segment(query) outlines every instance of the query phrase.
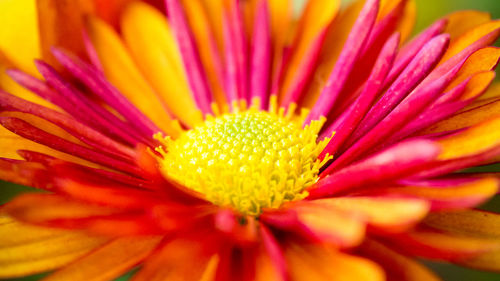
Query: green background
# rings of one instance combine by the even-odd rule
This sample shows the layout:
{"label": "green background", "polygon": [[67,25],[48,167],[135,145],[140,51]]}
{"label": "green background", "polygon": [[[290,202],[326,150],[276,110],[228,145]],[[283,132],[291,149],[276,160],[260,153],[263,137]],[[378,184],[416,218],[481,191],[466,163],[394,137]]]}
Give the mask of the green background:
{"label": "green background", "polygon": [[[437,19],[453,11],[467,9],[474,9],[491,12],[493,18],[500,18],[500,0],[416,0],[418,9],[418,15],[416,31],[421,30]],[[500,274],[491,273],[472,270],[458,267],[446,264],[426,262],[426,264],[436,271],[445,281],[489,281],[500,280]],[[0,203],[4,203],[17,194],[31,189],[25,187],[13,185],[13,184],[0,182],[1,187],[0,192]],[[500,210],[500,200],[496,199],[485,205],[484,208]],[[295,0],[295,9],[299,12],[305,1],[306,0]],[[38,280],[43,274],[31,277],[11,280]],[[118,279],[123,281],[128,279],[128,275]]]}

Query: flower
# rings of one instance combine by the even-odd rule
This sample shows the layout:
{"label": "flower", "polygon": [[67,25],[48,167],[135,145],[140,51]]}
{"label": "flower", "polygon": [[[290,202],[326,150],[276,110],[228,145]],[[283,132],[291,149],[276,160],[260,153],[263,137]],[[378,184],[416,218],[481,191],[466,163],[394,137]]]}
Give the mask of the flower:
{"label": "flower", "polygon": [[[3,67],[8,69],[1,79],[0,106],[2,124],[0,178],[46,191],[19,195],[0,209],[0,277],[8,278],[55,270],[45,280],[111,280],[139,265],[135,280],[439,280],[433,273],[420,264],[414,257],[442,260],[484,270],[500,270],[499,214],[472,209],[497,194],[499,182],[494,174],[469,173],[464,169],[497,161],[500,154],[500,102],[496,85],[489,90],[500,51],[490,46],[500,34],[500,23],[477,11],[451,13],[409,41],[415,11],[412,0],[361,0],[342,10],[338,1],[310,0],[296,25],[289,12],[289,0],[223,1],[165,0],[168,18],[152,5],[139,1],[36,1],[0,1],[5,11],[24,17],[1,17],[28,28],[0,36]],[[36,71],[29,61],[37,55]]]}

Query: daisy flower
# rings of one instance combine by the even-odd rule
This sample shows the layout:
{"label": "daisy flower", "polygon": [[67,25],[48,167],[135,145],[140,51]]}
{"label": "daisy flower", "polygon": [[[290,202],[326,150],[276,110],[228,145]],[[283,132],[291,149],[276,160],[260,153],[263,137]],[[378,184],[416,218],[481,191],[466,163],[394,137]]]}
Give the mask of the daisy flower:
{"label": "daisy flower", "polygon": [[111,280],[135,268],[132,280],[365,280],[440,280],[417,259],[439,260],[484,270],[500,271],[500,215],[474,209],[498,192],[498,174],[473,173],[464,169],[497,162],[500,156],[500,97],[497,85],[491,86],[500,51],[491,45],[500,34],[500,22],[491,20],[488,14],[474,11],[457,12],[442,18],[411,39],[416,4],[410,0],[365,0],[342,6],[338,0],[310,0],[298,20],[290,14],[291,0],[215,0],[116,1],[0,0],[2,30],[0,34],[1,85],[0,98],[0,179],[43,190],[18,196],[0,208],[0,278],[9,278],[51,271],[44,280]]}

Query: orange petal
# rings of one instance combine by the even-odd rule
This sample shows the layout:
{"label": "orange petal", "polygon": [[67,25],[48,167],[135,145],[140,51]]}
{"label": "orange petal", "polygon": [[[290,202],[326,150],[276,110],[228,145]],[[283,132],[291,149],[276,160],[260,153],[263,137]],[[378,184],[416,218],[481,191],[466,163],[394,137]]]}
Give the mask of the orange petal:
{"label": "orange petal", "polygon": [[340,1],[336,0],[312,0],[308,2],[301,19],[291,51],[293,53],[287,64],[287,68],[280,93],[282,95],[288,92],[289,88],[293,83],[300,68],[305,56],[307,55],[312,44],[319,38],[320,34],[326,31],[328,27],[335,17],[340,7]]}
{"label": "orange petal", "polygon": [[454,186],[438,187],[409,186],[389,188],[380,188],[383,194],[401,195],[419,198],[428,200],[432,205],[432,209],[461,209],[467,207],[478,205],[496,194],[498,190],[498,180],[495,178],[482,178],[463,184]]}
{"label": "orange petal", "polygon": [[482,24],[489,22],[491,19],[490,13],[472,10],[467,10],[465,11],[461,11],[455,12],[447,16],[448,23],[444,32],[450,34],[451,41],[454,41],[463,34],[472,29]]}
{"label": "orange petal", "polygon": [[467,210],[463,211],[449,212],[431,214],[425,219],[424,223],[429,226],[436,229],[453,234],[463,235],[467,236],[497,239],[500,237],[500,214],[477,210]]}
{"label": "orange petal", "polygon": [[440,281],[440,279],[426,267],[406,256],[401,254],[378,242],[373,240],[366,240],[361,247],[361,251],[363,255],[379,263],[385,269],[389,281]]}
{"label": "orange petal", "polygon": [[314,201],[297,203],[297,204],[291,208],[296,211],[299,221],[315,236],[322,240],[344,247],[349,247],[357,245],[362,241],[365,233],[365,225],[359,217],[347,215],[334,209],[328,207]]}
{"label": "orange petal", "polygon": [[313,202],[336,209],[350,214],[354,214],[359,216],[370,224],[385,231],[402,231],[412,226],[425,217],[429,209],[429,205],[425,200],[404,199],[375,197],[344,197],[340,198],[317,199]]}
{"label": "orange petal", "polygon": [[385,280],[384,273],[380,267],[371,261],[361,258],[337,252],[327,248],[315,245],[304,245],[292,244],[287,247],[285,254],[290,270],[290,275],[292,280],[303,281],[322,281],[326,280],[333,281],[347,280],[380,281]]}
{"label": "orange petal", "polygon": [[210,254],[204,250],[200,241],[186,240],[179,239],[174,240],[163,247],[155,254],[147,260],[142,268],[132,279],[132,281],[145,281],[168,280],[176,281],[191,280],[203,280],[204,277],[208,280],[212,280],[214,274],[219,260],[218,256]]}
{"label": "orange petal", "polygon": [[402,44],[407,41],[410,36],[412,35],[413,29],[415,25],[417,16],[417,7],[416,0],[409,0],[407,3],[403,12],[404,15],[401,18],[401,20],[398,25],[397,30],[401,35],[401,41],[400,41]]}
{"label": "orange petal", "polygon": [[144,237],[133,237],[116,239],[65,267],[55,272],[43,280],[48,281],[64,281],[68,280],[77,281],[104,281],[111,280],[121,275],[146,258],[162,239],[161,237]]}
{"label": "orange petal", "polygon": [[207,18],[213,32],[217,47],[218,47],[219,53],[223,55],[224,51],[223,34],[223,25],[224,1],[202,0],[198,0],[202,4],[207,15]]}
{"label": "orange petal", "polygon": [[36,0],[37,4],[41,51],[43,59],[53,65],[59,65],[49,50],[54,46],[61,47],[77,55],[81,56],[85,55],[85,50],[81,32],[83,29],[83,15],[92,12],[94,7],[92,1],[76,0]]}
{"label": "orange petal", "polygon": [[348,7],[344,11],[340,13],[337,19],[335,20],[336,24],[333,24],[328,27],[322,49],[318,59],[318,64],[312,77],[314,77],[310,84],[302,102],[301,106],[309,108],[313,107],[320,93],[320,91],[326,82],[334,66],[353,25],[357,18],[359,13],[363,7],[364,1],[356,1]]}
{"label": "orange petal", "polygon": [[[500,109],[500,102],[496,101],[486,101],[483,105],[478,105],[472,109],[468,109],[453,116],[447,119],[437,123],[422,132],[421,134],[429,134],[439,132],[454,131],[476,125],[480,127],[480,123],[497,116]],[[490,71],[480,73],[473,76],[467,85],[462,98],[469,98],[477,96],[484,92],[494,78],[494,72]],[[453,139],[453,136],[449,137]]]}
{"label": "orange petal", "polygon": [[222,64],[220,55],[210,24],[207,14],[200,0],[183,0],[184,9],[192,31],[197,46],[205,46],[198,49],[203,66],[212,90],[213,90],[215,101],[218,103],[221,110],[225,107],[226,101],[224,92],[222,86]]}
{"label": "orange petal", "polygon": [[96,50],[104,70],[106,76],[112,84],[118,88],[130,101],[159,127],[169,134],[177,135],[178,131],[174,127],[169,116],[157,95],[139,71],[130,55],[115,31],[108,25],[102,21],[96,18],[89,18],[86,25],[91,40]]}
{"label": "orange petal", "polygon": [[76,232],[64,231],[54,229],[37,227],[21,223],[8,217],[2,216],[0,224],[0,278],[23,276],[42,272],[54,269],[62,266],[80,257],[95,248],[106,242],[106,239],[102,238],[89,236],[85,234]]}
{"label": "orange petal", "polygon": [[486,253],[475,256],[474,257],[461,260],[454,262],[460,265],[476,269],[487,271],[493,271],[500,272],[500,250],[496,250],[494,251],[490,251]]}
{"label": "orange petal", "polygon": [[416,4],[415,0],[380,0],[380,6],[381,8],[378,15],[377,21],[383,20],[382,19],[387,16],[403,1],[405,1],[405,7],[399,23],[398,22],[397,30],[401,35],[401,43],[405,42],[411,34],[416,20]]}
{"label": "orange petal", "polygon": [[292,5],[291,0],[268,0],[271,22],[270,20],[271,30],[271,35],[273,47],[273,60],[272,77],[275,78],[278,74],[279,69],[282,64],[284,53],[284,49],[287,43],[288,38],[291,37],[289,33],[291,29],[292,19]]}
{"label": "orange petal", "polygon": [[[470,56],[457,74],[453,81],[449,84],[445,92],[452,89],[470,77],[477,73],[487,71],[493,70],[496,66],[499,60],[500,56],[500,49],[495,47],[487,47],[477,51]],[[470,93],[465,95],[463,99],[471,98]]]}
{"label": "orange petal", "polygon": [[450,45],[448,49],[443,57],[441,61],[442,62],[446,61],[464,49],[484,36],[500,28],[500,21],[491,21],[480,25],[464,33],[453,42]]}
{"label": "orange petal", "polygon": [[50,194],[40,194],[26,193],[9,202],[3,209],[5,212],[19,220],[26,221],[33,223],[42,223],[53,220],[75,218],[84,218],[94,216],[101,216],[116,213],[116,211],[109,208],[80,203],[58,195]]}
{"label": "orange petal", "polygon": [[498,130],[500,123],[500,115],[487,121],[478,124],[458,133],[443,138],[436,141],[442,146],[442,151],[438,158],[441,160],[446,160],[464,157],[474,155],[483,152],[500,145],[500,130]]}
{"label": "orange petal", "polygon": [[201,113],[198,111],[191,94],[186,78],[181,58],[176,41],[169,26],[165,16],[154,8],[144,3],[136,1],[130,4],[124,12],[121,24],[123,34],[125,42],[129,48],[144,76],[151,84],[165,102],[169,110],[176,116],[191,127],[202,121]]}
{"label": "orange petal", "polygon": [[273,261],[267,254],[263,253],[259,253],[259,254],[256,259],[256,266],[255,264],[256,272],[255,281],[284,281],[283,277],[273,264]]}
{"label": "orange petal", "polygon": [[500,82],[493,82],[485,93],[478,98],[478,99],[482,101],[500,97]]}
{"label": "orange petal", "polygon": [[37,19],[36,0],[4,0],[0,2],[0,24],[3,28],[0,29],[0,50],[8,57],[12,60],[13,64],[19,66],[22,70],[27,71],[32,74],[37,73],[33,60],[40,57],[40,49]]}
{"label": "orange petal", "polygon": [[500,242],[495,239],[485,239],[472,237],[453,235],[433,231],[423,230],[417,230],[410,233],[399,236],[395,239],[391,239],[391,242],[393,242],[404,251],[419,256],[431,258],[456,261],[481,254],[500,249]]}

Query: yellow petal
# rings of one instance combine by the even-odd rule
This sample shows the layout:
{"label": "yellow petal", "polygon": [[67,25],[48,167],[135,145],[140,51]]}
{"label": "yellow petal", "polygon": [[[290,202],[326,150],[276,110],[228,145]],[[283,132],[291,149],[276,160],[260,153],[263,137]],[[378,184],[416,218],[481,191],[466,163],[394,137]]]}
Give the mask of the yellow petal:
{"label": "yellow petal", "polygon": [[0,27],[0,50],[8,57],[12,60],[13,64],[18,66],[23,70],[32,74],[37,73],[33,60],[40,57],[40,49],[38,27],[37,20],[36,0],[4,0],[0,2]]}
{"label": "yellow petal", "polygon": [[448,23],[444,32],[449,34],[452,42],[463,34],[479,25],[489,22],[491,19],[490,14],[486,12],[477,11],[473,10],[468,10],[462,11],[455,12],[447,16]]}
{"label": "yellow petal", "polygon": [[191,96],[191,92],[188,85],[177,44],[165,17],[154,8],[141,2],[132,2],[125,11],[122,20],[122,28],[124,39],[144,75],[165,102],[171,112],[191,127],[202,120],[201,114],[198,110]]}
{"label": "yellow petal", "polygon": [[119,238],[107,244],[67,266],[55,272],[43,280],[46,281],[65,281],[69,280],[76,281],[104,281],[111,280],[121,275],[146,258],[155,248],[161,240],[161,237],[131,237],[129,238]]}
{"label": "yellow petal", "polygon": [[97,52],[105,74],[109,81],[142,112],[147,116],[159,127],[169,134],[177,135],[178,133],[162,103],[154,91],[137,68],[126,48],[114,30],[108,25],[102,21],[96,18],[89,18],[86,26],[93,44]]}
{"label": "yellow petal", "polygon": [[29,91],[24,88],[18,84],[7,75],[6,70],[13,68],[19,68],[19,66],[14,65],[14,63],[4,54],[0,50],[0,88],[6,92],[31,102],[53,109],[58,111],[62,110],[48,101]]}
{"label": "yellow petal", "polygon": [[78,258],[106,242],[105,238],[96,237],[77,232],[58,230],[33,226],[21,223],[4,216],[2,216],[2,223],[0,223],[0,278],[23,276],[42,272],[54,269],[62,266]]}

